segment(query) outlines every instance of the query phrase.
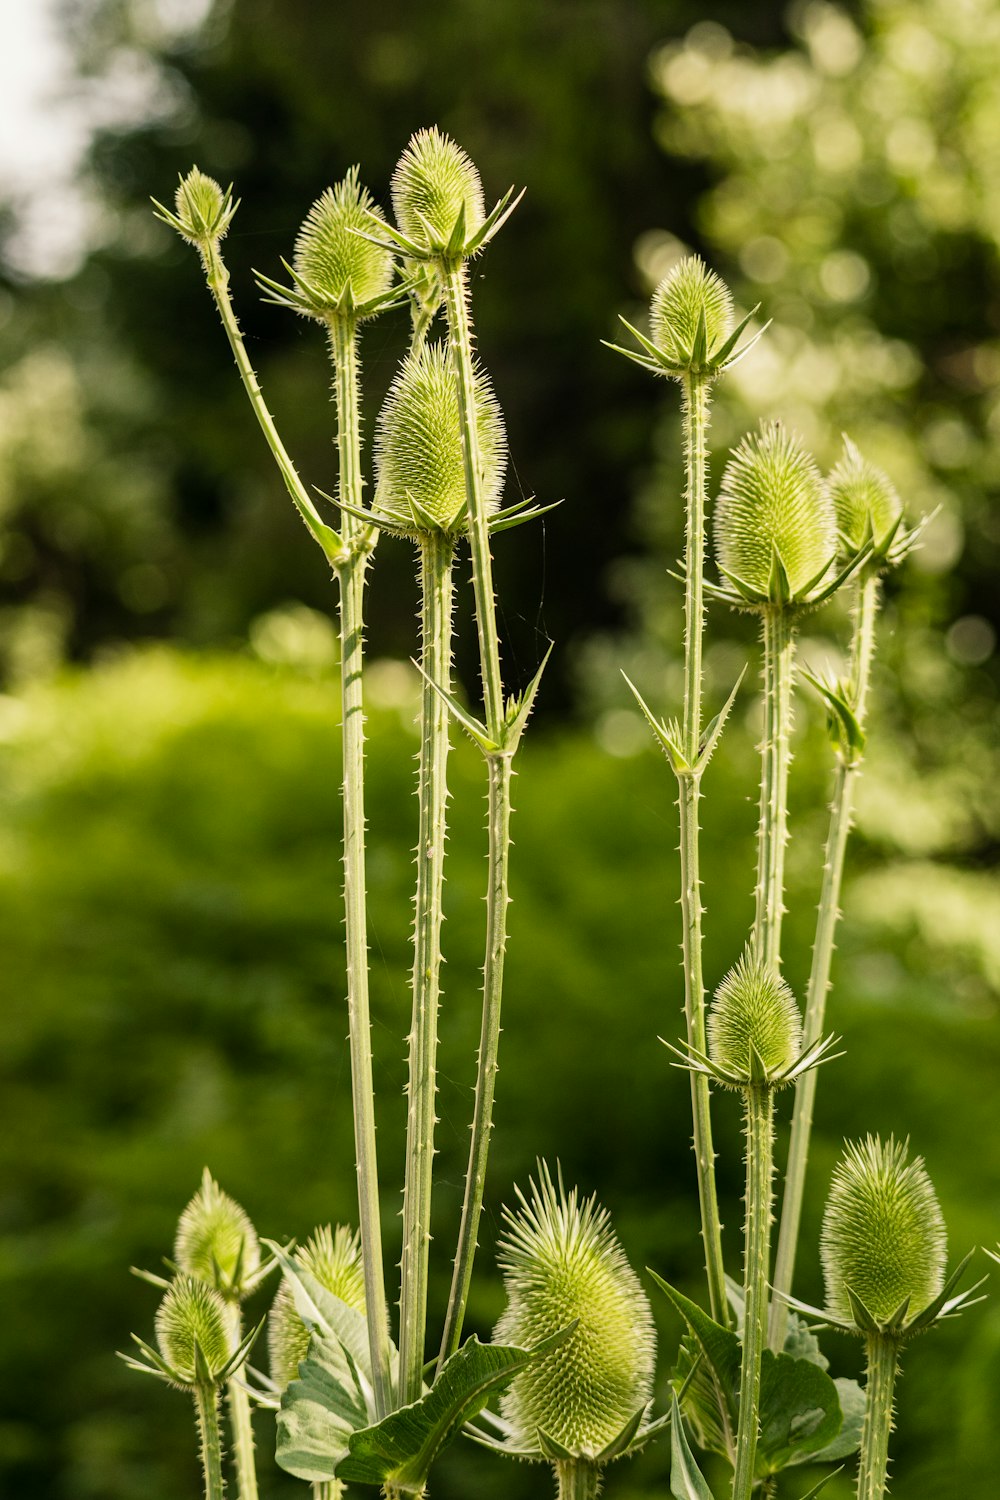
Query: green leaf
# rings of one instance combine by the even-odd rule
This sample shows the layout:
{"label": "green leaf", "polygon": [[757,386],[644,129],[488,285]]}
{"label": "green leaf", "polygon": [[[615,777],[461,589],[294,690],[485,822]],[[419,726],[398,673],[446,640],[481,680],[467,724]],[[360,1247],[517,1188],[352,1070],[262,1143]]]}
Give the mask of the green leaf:
{"label": "green leaf", "polygon": [[674,1394],[672,1407],[670,1491],[675,1500],[713,1500],[712,1494],[694,1458],[687,1440],[676,1396]]}
{"label": "green leaf", "polygon": [[[324,1287],[309,1271],[302,1267],[283,1249],[273,1242],[264,1241],[275,1256],[292,1291],[296,1310],[309,1329],[336,1337],[353,1364],[370,1385],[373,1378],[366,1317]],[[390,1343],[391,1365],[394,1370],[397,1360],[396,1351]]]}
{"label": "green leaf", "polygon": [[332,1334],[314,1331],[297,1380],[290,1383],[283,1395],[277,1421],[276,1461],[281,1468],[298,1478],[314,1483],[333,1479],[337,1465],[348,1455],[350,1434],[370,1421],[366,1402],[357,1382],[355,1369],[339,1340]]}
{"label": "green leaf", "polygon": [[[668,1284],[654,1272],[650,1271],[651,1276],[685,1321],[707,1367],[715,1402],[715,1420],[719,1425],[725,1447],[719,1451],[731,1452],[734,1433],[737,1427],[738,1407],[737,1393],[739,1386],[741,1358],[740,1344],[736,1334],[718,1324],[696,1304]],[[695,1390],[699,1384],[697,1375],[690,1389]]]}
{"label": "green leaf", "polygon": [[842,1424],[838,1434],[830,1444],[811,1455],[800,1459],[794,1458],[789,1462],[818,1463],[836,1461],[854,1454],[860,1447],[866,1404],[865,1393],[856,1381],[840,1377],[834,1382],[837,1388],[842,1414]]}
{"label": "green leaf", "polygon": [[762,1358],[760,1398],[760,1429],[755,1472],[759,1478],[777,1472],[794,1462],[802,1463],[831,1444],[841,1430],[842,1414],[837,1387],[827,1373],[810,1359],[793,1359],[785,1354],[776,1355],[766,1349]]}
{"label": "green leaf", "polygon": [[837,1474],[841,1472],[841,1468],[838,1468],[823,1477],[806,1495],[802,1497],[802,1500],[815,1500],[826,1486]]}
{"label": "green leaf", "polygon": [[812,1362],[824,1370],[829,1369],[829,1362],[821,1349],[815,1333],[804,1320],[793,1313],[789,1311],[783,1352],[792,1358]]}

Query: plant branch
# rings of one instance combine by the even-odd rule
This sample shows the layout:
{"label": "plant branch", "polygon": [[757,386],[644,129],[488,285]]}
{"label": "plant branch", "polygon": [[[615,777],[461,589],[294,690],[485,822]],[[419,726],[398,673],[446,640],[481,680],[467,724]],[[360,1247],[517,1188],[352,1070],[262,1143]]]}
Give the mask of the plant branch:
{"label": "plant branch", "polygon": [[234,1459],[236,1469],[239,1500],[257,1500],[258,1494],[251,1411],[248,1393],[236,1374],[227,1380],[227,1392]]}
{"label": "plant branch", "polygon": [[744,1318],[736,1460],[732,1495],[734,1500],[751,1500],[758,1437],[761,1366],[767,1323],[773,1159],[773,1092],[768,1086],[750,1086],[745,1091],[746,1182],[746,1212],[744,1258]]}
{"label": "plant branch", "polygon": [[867,1368],[866,1389],[866,1408],[861,1442],[857,1494],[858,1500],[883,1500],[886,1490],[888,1467],[888,1444],[893,1425],[893,1395],[899,1356],[898,1340],[875,1333],[866,1339]]}
{"label": "plant branch", "polygon": [[787,817],[787,790],[790,755],[791,701],[795,644],[795,632],[787,609],[772,605],[763,610],[764,663],[763,672],[764,732],[761,747],[761,780],[754,941],[759,958],[777,972],[781,963],[781,931],[783,912],[785,850],[788,840]]}
{"label": "plant branch", "polygon": [[205,1500],[224,1500],[225,1486],[222,1469],[222,1447],[219,1414],[219,1403],[218,1392],[215,1386],[198,1384],[193,1389],[203,1471]]}

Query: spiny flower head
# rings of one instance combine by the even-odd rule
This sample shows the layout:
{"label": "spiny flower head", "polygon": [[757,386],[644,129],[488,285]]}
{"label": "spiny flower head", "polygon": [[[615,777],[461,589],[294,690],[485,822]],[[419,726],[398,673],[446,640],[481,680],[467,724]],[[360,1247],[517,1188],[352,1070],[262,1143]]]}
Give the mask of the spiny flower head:
{"label": "spiny flower head", "polygon": [[257,1235],[251,1220],[242,1207],[219,1187],[206,1166],[200,1188],[180,1216],[175,1241],[174,1258],[181,1271],[210,1285],[230,1299],[239,1299],[252,1289],[260,1263],[260,1249]]}
{"label": "spiny flower head", "polygon": [[511,1443],[537,1451],[539,1429],[575,1456],[593,1458],[619,1434],[627,1421],[650,1400],[655,1362],[655,1333],[649,1303],[610,1225],[608,1215],[592,1198],[581,1203],[576,1188],[567,1194],[560,1179],[556,1187],[546,1167],[540,1163],[538,1184],[533,1181],[517,1212],[505,1211],[507,1228],[498,1253],[509,1303],[494,1333],[494,1342],[528,1347],[578,1321],[573,1334],[550,1353],[520,1372],[501,1399],[501,1413],[513,1428]]}
{"label": "spiny flower head", "polygon": [[849,552],[856,552],[869,540],[873,542],[875,556],[882,555],[897,531],[902,513],[902,501],[885,472],[865,459],[855,444],[845,434],[843,455],[828,477],[827,484],[843,543]]}
{"label": "spiny flower head", "polygon": [[326,190],[312,206],[298,234],[292,263],[298,288],[312,305],[301,310],[324,321],[343,308],[347,299],[353,309],[385,296],[392,282],[394,260],[391,252],[361,236],[374,228],[372,216],[385,223],[368,190],[359,183],[359,168],[353,167],[342,181]]}
{"label": "spiny flower head", "polygon": [[154,199],[155,215],[204,253],[224,237],[239,205],[233,202],[231,187],[223,191],[219,183],[194,166],[186,176],[181,178],[175,196],[175,211],[172,212]]}
{"label": "spiny flower head", "polygon": [[747,952],[726,976],[717,990],[707,1018],[708,1052],[713,1063],[733,1074],[750,1079],[754,1071],[751,1048],[755,1049],[767,1075],[780,1075],[793,1065],[800,1055],[802,1044],[802,1026],[798,1007],[789,986],[778,973]]}
{"label": "spiny flower head", "polygon": [[463,209],[466,239],[481,226],[485,217],[484,194],[478,170],[464,150],[435,127],[414,133],[395,169],[391,185],[392,201],[398,227],[414,244],[430,249],[448,244],[460,213]]}
{"label": "spiny flower head", "polygon": [[[467,501],[459,404],[455,372],[449,349],[444,345],[428,345],[408,355],[394,381],[379,416],[375,450],[377,472],[375,509],[396,521],[400,530],[412,535],[433,525],[447,531],[462,525]],[[475,405],[485,504],[489,512],[497,508],[502,493],[506,459],[506,441],[502,417],[485,372],[478,368],[474,373]]]}
{"label": "spiny flower head", "polygon": [[751,604],[808,602],[809,590],[831,567],[836,551],[836,524],[833,505],[814,462],[797,438],[776,421],[762,423],[759,434],[747,435],[733,453],[724,473],[715,518],[714,535],[716,556],[720,569]]}
{"label": "spiny flower head", "polygon": [[[338,1225],[335,1231],[328,1225],[319,1228],[294,1254],[297,1264],[310,1273],[329,1291],[358,1312],[364,1313],[366,1307],[363,1270],[359,1239],[350,1229]],[[306,1358],[311,1334],[295,1309],[293,1292],[284,1280],[278,1288],[268,1319],[268,1345],[272,1379],[283,1389],[297,1377],[300,1363]]]}
{"label": "spiny flower head", "polygon": [[920,1157],[907,1162],[907,1144],[870,1136],[863,1143],[850,1143],[833,1176],[821,1233],[821,1251],[828,1306],[837,1316],[854,1323],[854,1313],[848,1293],[849,1288],[879,1324],[892,1319],[907,1298],[909,1319],[929,1305],[943,1289],[946,1257],[946,1227],[932,1185]]}
{"label": "spiny flower head", "polygon": [[653,294],[650,312],[651,331],[654,341],[669,359],[684,368],[691,368],[700,319],[704,317],[706,338],[704,362],[708,363],[725,342],[732,328],[733,316],[733,300],[730,290],[718,275],[708,269],[699,256],[688,256],[679,262],[659,284]]}
{"label": "spiny flower head", "polygon": [[207,1377],[210,1383],[224,1370],[234,1351],[232,1336],[232,1314],[221,1295],[204,1281],[182,1274],[169,1287],[156,1313],[155,1322],[156,1339],[163,1358],[180,1384],[190,1387],[200,1383]]}

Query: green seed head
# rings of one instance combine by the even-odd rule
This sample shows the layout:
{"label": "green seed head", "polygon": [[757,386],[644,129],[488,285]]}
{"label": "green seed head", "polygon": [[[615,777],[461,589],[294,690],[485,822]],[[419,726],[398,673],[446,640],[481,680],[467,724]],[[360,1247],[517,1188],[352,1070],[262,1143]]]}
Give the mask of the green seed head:
{"label": "green seed head", "polygon": [[768,1075],[779,1075],[796,1061],[801,1051],[802,1027],[798,1007],[789,986],[778,973],[747,952],[723,980],[716,993],[707,1018],[708,1051],[712,1061],[717,1065],[749,1079],[751,1075],[751,1046],[755,1048]]}
{"label": "green seed head", "polygon": [[880,469],[866,460],[852,441],[845,436],[843,455],[828,477],[827,484],[835,512],[837,526],[849,551],[856,552],[870,536],[877,554],[889,538],[902,513],[902,502],[887,475]]}
{"label": "green seed head", "polygon": [[447,244],[463,206],[466,237],[479,228],[485,217],[483,189],[477,168],[467,154],[451,139],[434,127],[413,134],[396,167],[391,184],[392,200],[398,227],[415,244],[428,248]]}
{"label": "green seed head", "polygon": [[714,534],[716,556],[720,568],[746,585],[758,599],[782,603],[781,595],[775,593],[774,556],[776,552],[784,569],[792,599],[800,598],[833,558],[836,547],[836,525],[833,506],[814,461],[779,422],[763,423],[759,434],[747,435],[733,453],[724,473],[716,512]]}
{"label": "green seed head", "polygon": [[368,190],[359,183],[356,166],[334,187],[326,190],[310,209],[296,240],[293,262],[295,272],[314,307],[313,315],[324,321],[337,313],[348,295],[355,308],[387,293],[392,281],[394,261],[391,252],[370,242],[355,231],[369,232],[373,229],[372,214],[384,222]]}
{"label": "green seed head", "polygon": [[[182,1274],[172,1283],[158,1309],[155,1320],[156,1339],[164,1359],[185,1386],[194,1386],[207,1376],[210,1382],[223,1370],[234,1350],[231,1334],[232,1315],[221,1295],[205,1282]],[[196,1346],[201,1351],[202,1361],[197,1359]]]}
{"label": "green seed head", "polygon": [[833,1176],[821,1233],[821,1250],[828,1305],[841,1318],[854,1321],[847,1288],[856,1294],[879,1323],[891,1318],[909,1297],[908,1318],[922,1311],[943,1289],[946,1258],[946,1230],[937,1199],[921,1158],[907,1162],[907,1144],[869,1136],[863,1143],[850,1143]]}
{"label": "green seed head", "polygon": [[202,172],[195,166],[180,183],[175,195],[176,227],[186,240],[201,248],[220,239],[225,235],[235,211],[229,193],[223,191],[219,183]]}
{"label": "green seed head", "polygon": [[[379,418],[375,449],[377,478],[374,508],[398,520],[400,530],[413,534],[422,529],[409,500],[438,527],[449,531],[462,523],[467,501],[459,405],[455,372],[449,350],[445,345],[426,345],[419,351],[409,353],[387,396]],[[488,511],[497,509],[503,487],[506,458],[506,442],[502,417],[484,370],[475,370],[475,404],[485,505]]]}
{"label": "green seed head", "polygon": [[653,340],[670,359],[681,365],[689,366],[701,315],[704,314],[707,338],[706,349],[708,359],[724,343],[732,328],[733,301],[730,290],[716,274],[708,270],[699,256],[689,256],[678,263],[653,292],[650,317]]}
{"label": "green seed head", "polygon": [[[329,1291],[360,1313],[365,1313],[364,1277],[358,1236],[341,1225],[334,1232],[330,1226],[322,1226],[295,1253],[296,1262],[315,1277]],[[299,1365],[306,1356],[311,1334],[295,1309],[293,1292],[284,1280],[277,1291],[268,1319],[268,1345],[272,1379],[283,1389],[298,1376]]]}
{"label": "green seed head", "polygon": [[238,1300],[252,1288],[248,1285],[260,1265],[260,1252],[257,1234],[245,1210],[219,1187],[205,1167],[200,1188],[179,1218],[173,1257],[182,1272],[211,1285],[229,1299]]}
{"label": "green seed head", "polygon": [[501,1399],[502,1415],[514,1428],[513,1443],[535,1449],[539,1428],[577,1457],[593,1457],[619,1433],[628,1419],[650,1399],[655,1363],[655,1334],[649,1303],[609,1224],[608,1214],[591,1199],[581,1204],[575,1189],[567,1195],[560,1180],[557,1189],[545,1165],[540,1165],[538,1186],[533,1182],[517,1213],[506,1212],[507,1228],[499,1253],[509,1303],[494,1332],[494,1342],[528,1347],[579,1320],[574,1333],[550,1353],[518,1374]]}

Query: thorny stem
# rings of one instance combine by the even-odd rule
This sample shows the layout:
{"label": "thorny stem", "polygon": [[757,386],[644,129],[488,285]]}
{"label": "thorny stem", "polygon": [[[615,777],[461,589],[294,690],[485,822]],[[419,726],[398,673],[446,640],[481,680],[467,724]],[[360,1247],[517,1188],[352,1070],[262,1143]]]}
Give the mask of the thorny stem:
{"label": "thorny stem", "polygon": [[330,1480],[313,1482],[312,1487],[313,1500],[340,1500],[344,1492],[344,1487],[342,1483],[334,1478]]}
{"label": "thorny stem", "polygon": [[746,1176],[746,1208],[744,1261],[744,1319],[736,1461],[732,1494],[733,1500],[751,1500],[758,1437],[761,1366],[767,1323],[773,1159],[773,1092],[769,1086],[749,1086],[745,1091]]}
{"label": "thorny stem", "polygon": [[258,1492],[254,1452],[254,1443],[249,1395],[236,1374],[227,1380],[227,1395],[239,1500],[257,1500]]}
{"label": "thorny stem", "polygon": [[857,1500],[881,1500],[886,1492],[889,1440],[893,1424],[893,1395],[899,1356],[899,1341],[884,1335],[872,1334],[866,1340],[867,1366],[866,1391],[866,1406],[860,1451],[857,1494]]}
{"label": "thorny stem", "polygon": [[[847,843],[852,823],[854,787],[862,766],[861,752],[845,748],[838,754],[812,960],[805,1005],[803,1047],[809,1047],[822,1037],[836,931],[840,913],[840,899]],[[797,1079],[775,1266],[769,1336],[770,1347],[778,1353],[783,1348],[789,1308],[783,1298],[792,1291],[799,1235],[818,1071],[812,1068]],[[879,577],[873,570],[856,585],[849,693],[851,705],[862,729],[872,662],[880,587]]]}
{"label": "thorny stem", "polygon": [[427,531],[421,535],[421,608],[423,677],[419,774],[419,820],[412,984],[413,1014],[409,1043],[408,1108],[401,1291],[399,1403],[417,1401],[421,1391],[427,1316],[427,1294],[434,1148],[437,1032],[440,985],[442,905],[445,857],[449,726],[448,708],[434,685],[450,690],[454,544],[450,535]]}
{"label": "thorny stem", "polygon": [[203,1468],[205,1500],[224,1500],[225,1488],[222,1467],[222,1447],[219,1414],[218,1392],[215,1386],[198,1384],[194,1388],[193,1393],[196,1411],[202,1464]]}
{"label": "thorny stem", "polygon": [[795,632],[788,611],[780,606],[768,606],[763,613],[764,664],[763,671],[764,731],[761,747],[761,779],[754,942],[759,960],[776,971],[780,970],[785,854],[787,839],[787,792],[790,752],[791,704],[795,642]]}
{"label": "thorny stem", "polygon": [[[350,1046],[360,1233],[364,1272],[369,1343],[372,1358],[376,1412],[380,1418],[390,1409],[392,1400],[387,1313],[382,1248],[374,1114],[374,1096],[368,982],[364,785],[363,614],[365,576],[370,549],[364,544],[365,526],[343,511],[343,534],[349,557],[337,568],[340,590],[344,851],[344,889]],[[340,494],[345,501],[359,509],[362,501],[356,331],[353,321],[337,319],[331,325],[331,345],[334,359]]]}
{"label": "thorny stem", "polygon": [[596,1500],[600,1490],[601,1473],[597,1465],[585,1459],[572,1459],[555,1463],[557,1481],[557,1500]]}
{"label": "thorny stem", "polygon": [[[688,771],[678,775],[680,830],[682,937],[687,1041],[701,1052],[705,1051],[705,996],[702,961],[702,916],[699,847],[700,770],[696,770],[701,736],[702,655],[704,615],[703,587],[706,517],[706,438],[709,403],[708,379],[687,375],[685,379],[683,412],[686,477],[685,611],[685,678],[682,737]],[[711,1123],[709,1085],[705,1075],[691,1072],[693,1136],[711,1312],[715,1321],[729,1324]]]}

